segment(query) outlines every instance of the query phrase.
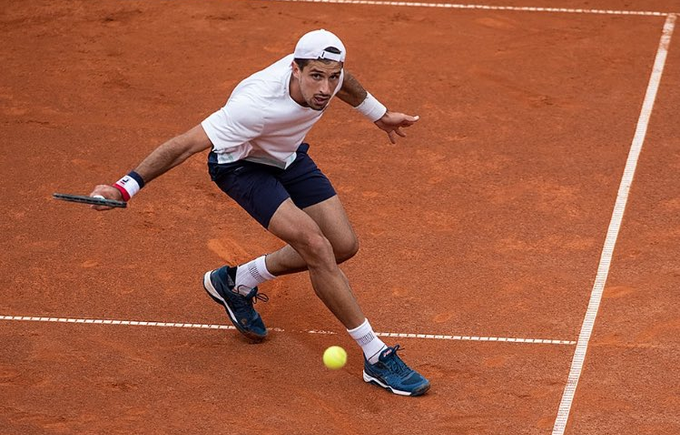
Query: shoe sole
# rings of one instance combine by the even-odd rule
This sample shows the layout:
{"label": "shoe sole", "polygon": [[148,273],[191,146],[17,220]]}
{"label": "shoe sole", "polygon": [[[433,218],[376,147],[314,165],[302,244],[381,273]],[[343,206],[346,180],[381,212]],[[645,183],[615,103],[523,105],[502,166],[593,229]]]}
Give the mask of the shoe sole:
{"label": "shoe sole", "polygon": [[266,338],[267,334],[263,335],[259,335],[244,329],[237,320],[236,317],[224,299],[215,288],[212,283],[210,277],[213,271],[209,271],[205,273],[203,280],[203,287],[207,294],[217,303],[224,307],[230,320],[239,332],[251,340],[258,342],[262,341]]}
{"label": "shoe sole", "polygon": [[425,384],[413,391],[404,391],[396,389],[395,388],[384,383],[379,379],[370,375],[364,370],[363,373],[363,378],[365,382],[373,384],[388,390],[394,394],[405,396],[419,396],[425,394],[430,388],[430,383]]}

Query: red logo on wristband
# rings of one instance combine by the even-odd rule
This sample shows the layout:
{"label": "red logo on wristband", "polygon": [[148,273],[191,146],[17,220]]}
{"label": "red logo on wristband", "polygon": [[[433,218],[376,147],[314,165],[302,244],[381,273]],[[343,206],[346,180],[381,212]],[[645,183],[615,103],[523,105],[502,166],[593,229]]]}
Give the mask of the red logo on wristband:
{"label": "red logo on wristband", "polygon": [[120,191],[123,197],[124,201],[126,201],[126,202],[130,199],[130,195],[128,191],[123,187],[125,186],[118,184],[118,183],[122,182],[120,181],[113,185],[113,187],[114,187]]}

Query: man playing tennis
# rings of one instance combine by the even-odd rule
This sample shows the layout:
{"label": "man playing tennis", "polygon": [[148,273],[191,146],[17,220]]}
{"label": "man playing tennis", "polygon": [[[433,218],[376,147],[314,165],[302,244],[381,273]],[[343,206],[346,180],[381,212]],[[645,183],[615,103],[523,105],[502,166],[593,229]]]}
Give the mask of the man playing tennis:
{"label": "man playing tennis", "polygon": [[[347,279],[338,265],[357,254],[358,242],[341,203],[333,187],[308,154],[309,145],[303,140],[335,95],[355,108],[387,133],[393,144],[397,135],[406,136],[400,129],[414,124],[419,118],[388,110],[361,86],[357,80],[342,68],[347,52],[339,38],[325,29],[306,33],[298,42],[293,53],[245,79],[233,91],[225,106],[211,115],[199,125],[159,146],[134,170],[113,185],[98,185],[90,195],[127,201],[147,183],[199,152],[209,149],[208,166],[212,180],[266,229],[286,243],[283,248],[235,267],[229,265],[207,272],[203,280],[203,287],[215,301],[224,306],[231,321],[242,334],[255,341],[262,341],[267,335],[266,327],[253,305],[256,299],[267,300],[266,296],[258,293],[258,285],[282,275],[308,270],[312,285],[317,295],[344,326],[362,349],[364,356],[363,379],[400,395],[419,396],[430,388],[429,381],[406,365],[398,355],[399,345],[389,347],[377,337],[354,296]],[[97,210],[109,210],[104,206],[92,206]]]}

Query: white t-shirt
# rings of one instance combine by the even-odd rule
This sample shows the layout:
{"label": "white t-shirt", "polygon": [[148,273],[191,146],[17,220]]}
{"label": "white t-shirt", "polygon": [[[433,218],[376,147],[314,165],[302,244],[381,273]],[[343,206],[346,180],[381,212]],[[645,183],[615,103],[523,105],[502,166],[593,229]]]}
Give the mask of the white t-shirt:
{"label": "white t-shirt", "polygon": [[[208,117],[201,124],[213,145],[213,152],[217,155],[218,163],[226,163],[242,160],[252,161],[286,169],[296,158],[296,150],[314,124],[320,119],[324,112],[301,106],[291,98],[289,87],[292,70],[293,55],[291,54],[240,82],[233,91],[225,106]],[[341,73],[339,83],[332,96],[339,91],[342,85],[344,74]]]}

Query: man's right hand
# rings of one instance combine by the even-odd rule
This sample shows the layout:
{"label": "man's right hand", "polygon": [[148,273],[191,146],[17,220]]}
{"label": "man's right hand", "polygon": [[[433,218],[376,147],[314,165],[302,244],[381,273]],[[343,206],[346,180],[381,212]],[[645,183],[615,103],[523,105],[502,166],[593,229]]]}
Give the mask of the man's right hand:
{"label": "man's right hand", "polygon": [[[121,192],[113,186],[107,185],[97,185],[93,191],[88,195],[92,197],[99,196],[109,199],[123,201],[123,197]],[[113,207],[96,205],[92,205],[91,208],[98,211],[103,211],[112,209]]]}

